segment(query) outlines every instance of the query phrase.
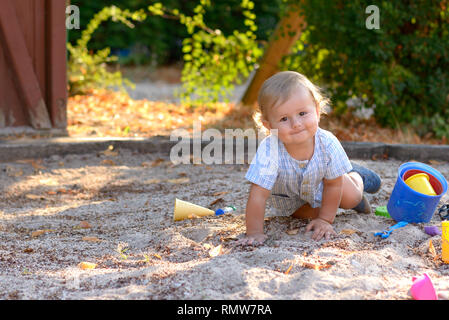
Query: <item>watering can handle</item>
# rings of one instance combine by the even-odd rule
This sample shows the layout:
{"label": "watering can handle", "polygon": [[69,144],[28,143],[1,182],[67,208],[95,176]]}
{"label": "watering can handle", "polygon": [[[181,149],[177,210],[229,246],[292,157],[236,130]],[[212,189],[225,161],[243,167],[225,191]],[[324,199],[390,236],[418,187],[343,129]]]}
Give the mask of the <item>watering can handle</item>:
{"label": "watering can handle", "polygon": [[392,230],[406,226],[408,223],[409,222],[402,221],[393,226],[388,229],[391,230]]}

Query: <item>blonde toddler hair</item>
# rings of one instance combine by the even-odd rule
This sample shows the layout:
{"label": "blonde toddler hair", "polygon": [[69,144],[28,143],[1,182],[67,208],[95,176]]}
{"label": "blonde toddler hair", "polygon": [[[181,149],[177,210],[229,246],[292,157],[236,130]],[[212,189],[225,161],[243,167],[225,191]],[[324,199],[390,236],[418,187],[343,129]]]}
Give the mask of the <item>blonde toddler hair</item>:
{"label": "blonde toddler hair", "polygon": [[320,110],[320,115],[326,113],[326,109],[329,105],[329,99],[324,96],[320,88],[312,83],[306,76],[294,71],[284,71],[276,74],[265,80],[258,94],[258,108],[253,117],[258,127],[263,128],[261,119],[267,120],[267,111],[283,103],[289,99],[295,90],[302,88],[309,90],[314,100],[316,107]]}

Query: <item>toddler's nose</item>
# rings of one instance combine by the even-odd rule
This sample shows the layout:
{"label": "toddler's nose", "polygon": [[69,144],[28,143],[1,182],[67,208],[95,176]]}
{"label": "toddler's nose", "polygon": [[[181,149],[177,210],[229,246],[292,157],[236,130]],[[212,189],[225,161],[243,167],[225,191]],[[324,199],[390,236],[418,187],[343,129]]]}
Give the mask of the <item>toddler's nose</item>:
{"label": "toddler's nose", "polygon": [[298,118],[300,117],[293,117],[292,120],[292,127],[295,128],[302,126],[300,125],[302,124],[300,119]]}

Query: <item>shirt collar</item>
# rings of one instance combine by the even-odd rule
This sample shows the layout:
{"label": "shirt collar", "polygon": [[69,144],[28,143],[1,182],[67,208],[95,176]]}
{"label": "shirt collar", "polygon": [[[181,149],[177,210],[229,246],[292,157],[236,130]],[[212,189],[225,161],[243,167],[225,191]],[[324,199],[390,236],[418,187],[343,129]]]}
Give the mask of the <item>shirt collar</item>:
{"label": "shirt collar", "polygon": [[278,139],[279,149],[280,153],[284,154],[285,157],[289,160],[299,165],[302,164],[306,164],[310,161],[314,160],[318,155],[317,155],[320,149],[319,147],[319,143],[320,139],[317,137],[320,132],[321,134],[321,128],[318,127],[317,131],[314,136],[314,152],[310,160],[298,160],[294,158],[289,154],[284,145],[282,141],[280,141],[277,135],[273,135]]}

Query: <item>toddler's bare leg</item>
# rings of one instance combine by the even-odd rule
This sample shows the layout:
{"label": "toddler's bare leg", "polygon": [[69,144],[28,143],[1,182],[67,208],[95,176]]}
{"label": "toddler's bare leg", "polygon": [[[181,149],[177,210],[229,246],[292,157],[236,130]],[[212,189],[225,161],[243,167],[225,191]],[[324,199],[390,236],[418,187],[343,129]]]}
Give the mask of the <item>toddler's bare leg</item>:
{"label": "toddler's bare leg", "polygon": [[[340,208],[345,209],[351,209],[355,207],[359,204],[362,199],[363,193],[363,181],[361,177],[357,172],[351,172],[343,175],[342,197],[340,204]],[[306,203],[295,211],[292,215],[294,218],[311,219],[318,217],[320,208],[312,208],[310,204]]]}
{"label": "toddler's bare leg", "polygon": [[307,219],[313,219],[317,217],[318,217],[320,207],[314,208],[313,208],[309,205],[311,204],[306,203],[295,211],[292,215],[292,217],[296,218]]}
{"label": "toddler's bare leg", "polygon": [[350,172],[343,175],[342,198],[341,196],[340,208],[347,209],[351,209],[355,207],[359,204],[362,199],[363,193],[363,181],[361,177],[358,173],[354,172]]}

